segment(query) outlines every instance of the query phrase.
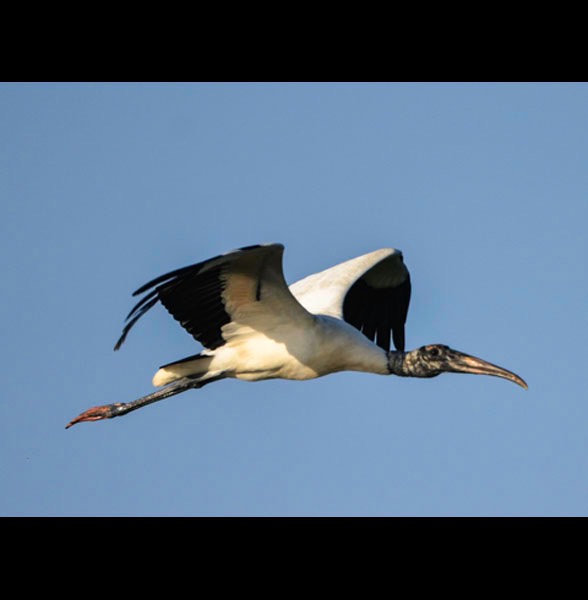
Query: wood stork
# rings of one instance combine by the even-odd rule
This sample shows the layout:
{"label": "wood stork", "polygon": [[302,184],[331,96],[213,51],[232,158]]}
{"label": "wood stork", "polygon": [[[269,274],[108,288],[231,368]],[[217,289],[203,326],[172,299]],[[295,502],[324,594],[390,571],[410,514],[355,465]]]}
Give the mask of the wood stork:
{"label": "wood stork", "polygon": [[[428,345],[405,353],[404,329],[411,292],[410,277],[400,250],[385,248],[363,255],[307,277],[288,287],[282,271],[283,244],[266,244],[249,246],[165,274],[140,287],[133,295],[145,294],[129,313],[122,334],[113,349],[118,350],[137,321],[159,302],[205,348],[202,352],[162,366],[153,377],[153,385],[165,388],[128,403],[117,403],[90,408],[71,421],[66,428],[80,422],[116,417],[187,390],[229,377],[250,381],[275,378],[305,380],[344,370],[361,371],[385,375],[428,378],[447,372],[493,375],[510,380],[527,389],[524,380],[508,370],[440,344]],[[396,350],[390,351],[391,336]]]}

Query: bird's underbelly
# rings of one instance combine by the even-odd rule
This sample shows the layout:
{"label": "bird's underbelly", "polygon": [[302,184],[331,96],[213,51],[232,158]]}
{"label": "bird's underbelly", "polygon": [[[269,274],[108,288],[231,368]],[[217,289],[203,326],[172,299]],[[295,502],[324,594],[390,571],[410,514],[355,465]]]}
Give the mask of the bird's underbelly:
{"label": "bird's underbelly", "polygon": [[216,350],[211,368],[220,370],[231,376],[241,380],[254,381],[273,378],[279,378],[299,380],[317,378],[321,373],[314,367],[311,353],[292,340],[287,344],[259,334],[253,339],[249,339],[244,343],[230,343]]}
{"label": "bird's underbelly", "polygon": [[326,327],[320,320],[317,328],[302,331],[292,330],[272,338],[262,333],[250,331],[242,337],[236,335],[225,345],[217,349],[210,369],[224,372],[228,376],[249,381],[274,378],[297,380],[311,379],[342,370],[352,370],[388,373],[386,354],[351,327]]}

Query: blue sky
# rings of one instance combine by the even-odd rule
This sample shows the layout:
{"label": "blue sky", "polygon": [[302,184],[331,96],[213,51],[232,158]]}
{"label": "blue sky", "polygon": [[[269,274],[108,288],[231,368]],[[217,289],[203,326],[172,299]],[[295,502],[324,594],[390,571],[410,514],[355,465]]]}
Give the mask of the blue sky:
{"label": "blue sky", "polygon": [[[0,180],[3,292],[1,298],[3,395],[0,405],[1,516],[167,516],[588,515],[587,401],[583,343],[587,332],[588,88],[586,84],[472,83],[22,84],[0,84]],[[151,391],[151,378],[158,366],[198,351],[198,345],[158,306],[133,330],[120,352],[112,351],[137,287],[157,275],[240,246],[273,241],[285,243],[284,270],[289,282],[357,255],[389,245],[401,249],[412,275],[413,295],[407,325],[407,347],[442,342],[515,371],[529,382],[529,391],[495,378],[447,374],[427,381],[346,372],[307,382],[222,382],[163,401],[121,418],[63,429],[68,420],[92,405],[134,399]]]}

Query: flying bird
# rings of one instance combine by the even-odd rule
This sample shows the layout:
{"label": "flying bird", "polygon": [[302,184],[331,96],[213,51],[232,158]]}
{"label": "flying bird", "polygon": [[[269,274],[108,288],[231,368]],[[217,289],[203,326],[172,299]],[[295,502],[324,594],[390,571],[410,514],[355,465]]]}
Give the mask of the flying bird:
{"label": "flying bird", "polygon": [[[358,371],[406,377],[430,378],[445,372],[491,375],[507,379],[527,389],[525,381],[513,372],[441,344],[427,345],[405,353],[405,327],[411,292],[410,275],[399,249],[385,248],[357,257],[305,278],[288,287],[282,270],[283,244],[274,243],[244,247],[199,263],[172,271],[143,285],[133,295],[142,297],[129,313],[123,331],[114,348],[118,350],[137,321],[158,303],[162,304],[177,322],[204,347],[202,352],[164,365],[154,374],[153,385],[162,389],[131,402],[92,407],[67,424],[66,429],[77,423],[116,417],[188,390],[230,377],[248,381],[278,378],[293,380],[306,380],[341,371]],[[390,350],[391,340],[396,350]]]}

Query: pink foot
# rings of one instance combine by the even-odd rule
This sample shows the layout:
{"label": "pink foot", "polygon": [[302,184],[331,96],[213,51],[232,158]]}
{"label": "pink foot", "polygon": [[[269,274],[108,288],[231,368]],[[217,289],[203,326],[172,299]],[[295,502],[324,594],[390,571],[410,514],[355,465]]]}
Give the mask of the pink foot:
{"label": "pink foot", "polygon": [[96,421],[117,416],[118,412],[116,409],[122,405],[121,403],[114,403],[116,404],[105,405],[93,407],[85,411],[66,425],[66,429],[78,423],[88,421]]}

